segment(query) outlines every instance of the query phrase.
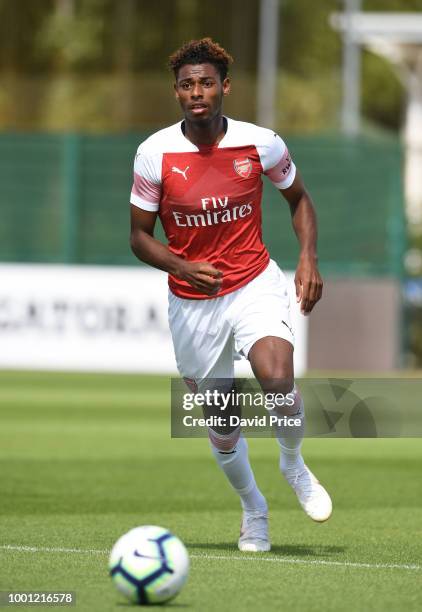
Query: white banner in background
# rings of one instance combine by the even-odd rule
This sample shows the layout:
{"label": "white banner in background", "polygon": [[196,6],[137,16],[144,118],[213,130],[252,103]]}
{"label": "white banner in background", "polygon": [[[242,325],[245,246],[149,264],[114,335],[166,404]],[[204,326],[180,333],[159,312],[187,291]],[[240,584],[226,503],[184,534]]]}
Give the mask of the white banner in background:
{"label": "white banner in background", "polygon": [[[1,264],[0,269],[0,369],[35,369],[81,371],[177,373],[167,320],[167,277],[165,273],[144,267],[121,267]],[[299,314],[294,295],[293,274],[287,274],[291,291],[292,318],[296,337],[295,360],[296,375],[301,375],[306,369],[307,319]],[[246,375],[251,372],[247,360],[241,360],[236,367],[237,375]]]}

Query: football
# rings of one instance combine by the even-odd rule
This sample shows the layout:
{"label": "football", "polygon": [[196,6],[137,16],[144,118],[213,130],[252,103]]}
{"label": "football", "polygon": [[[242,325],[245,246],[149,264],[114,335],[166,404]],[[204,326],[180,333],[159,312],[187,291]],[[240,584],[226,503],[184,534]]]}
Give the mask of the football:
{"label": "football", "polygon": [[160,604],[176,596],[182,588],[187,578],[189,569],[189,557],[186,548],[179,538],[163,527],[146,525],[134,528],[119,538],[112,549],[109,560],[109,573],[117,589],[127,597],[130,601],[141,605]]}

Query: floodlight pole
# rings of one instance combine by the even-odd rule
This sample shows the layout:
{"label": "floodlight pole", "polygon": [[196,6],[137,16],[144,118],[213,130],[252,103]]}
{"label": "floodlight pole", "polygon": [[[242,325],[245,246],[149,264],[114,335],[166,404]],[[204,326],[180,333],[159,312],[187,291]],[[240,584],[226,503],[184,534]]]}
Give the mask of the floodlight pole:
{"label": "floodlight pole", "polygon": [[405,112],[404,133],[405,155],[404,174],[406,209],[406,214],[410,229],[416,233],[422,233],[422,181],[421,177],[422,159],[422,14],[417,12],[412,13],[400,12],[391,13],[375,12],[361,12],[353,14],[333,14],[330,19],[332,27],[342,33],[344,41],[349,35],[354,45],[364,46],[372,52],[388,60],[396,69],[396,73],[406,89],[407,97]]}
{"label": "floodlight pole", "polygon": [[415,62],[412,70],[407,70],[407,100],[403,135],[406,148],[406,160],[404,170],[407,216],[412,228],[414,228],[416,233],[420,233],[422,229],[422,50],[419,50],[418,57]]}
{"label": "floodlight pole", "polygon": [[349,136],[354,136],[358,134],[360,130],[360,89],[361,67],[361,51],[360,46],[354,39],[352,27],[352,18],[354,14],[360,11],[361,5],[361,0],[344,0],[345,29],[343,33],[343,96],[341,116],[341,124],[342,132]]}
{"label": "floodlight pole", "polygon": [[279,0],[260,0],[260,11],[258,51],[257,100],[257,123],[262,126],[275,129],[276,119],[276,111],[275,102],[277,82],[277,61],[278,37]]}

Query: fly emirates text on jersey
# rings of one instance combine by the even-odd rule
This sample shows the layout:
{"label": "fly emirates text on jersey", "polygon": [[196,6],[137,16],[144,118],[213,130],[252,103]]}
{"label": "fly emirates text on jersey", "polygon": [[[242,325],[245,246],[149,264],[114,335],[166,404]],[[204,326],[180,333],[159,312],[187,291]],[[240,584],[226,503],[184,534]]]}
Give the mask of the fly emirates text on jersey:
{"label": "fly emirates text on jersey", "polygon": [[201,213],[195,214],[188,214],[176,211],[172,211],[177,226],[182,227],[195,227],[216,225],[222,223],[232,222],[245,217],[252,213],[252,203],[241,204],[233,202],[229,202],[229,196],[220,197],[210,196],[211,197],[201,198]]}

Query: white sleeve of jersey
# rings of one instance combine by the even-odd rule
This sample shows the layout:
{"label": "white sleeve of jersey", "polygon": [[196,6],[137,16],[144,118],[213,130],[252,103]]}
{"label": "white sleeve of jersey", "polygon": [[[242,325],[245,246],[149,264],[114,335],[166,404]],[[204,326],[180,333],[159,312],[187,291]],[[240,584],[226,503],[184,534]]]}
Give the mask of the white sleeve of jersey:
{"label": "white sleeve of jersey", "polygon": [[266,130],[269,135],[263,145],[258,147],[261,162],[264,172],[278,189],[286,189],[292,185],[296,174],[296,167],[292,160],[287,147],[283,140],[279,136],[273,132]]}
{"label": "white sleeve of jersey", "polygon": [[146,211],[154,212],[158,211],[161,195],[161,180],[162,154],[158,153],[148,154],[147,148],[143,142],[138,148],[134,163],[134,179],[130,199],[130,203]]}

